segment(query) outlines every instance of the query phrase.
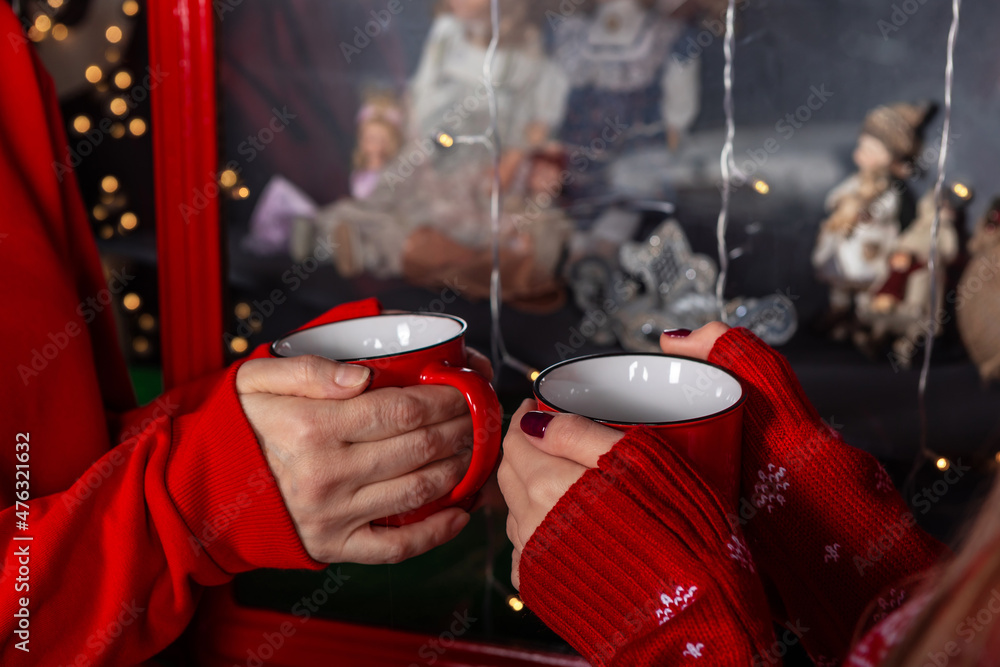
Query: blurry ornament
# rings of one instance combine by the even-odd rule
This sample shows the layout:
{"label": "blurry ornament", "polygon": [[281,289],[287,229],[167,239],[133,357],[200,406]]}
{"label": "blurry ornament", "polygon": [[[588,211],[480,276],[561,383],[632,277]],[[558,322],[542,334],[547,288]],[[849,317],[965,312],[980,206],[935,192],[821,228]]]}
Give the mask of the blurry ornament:
{"label": "blurry ornament", "polygon": [[[652,352],[659,350],[659,337],[663,330],[681,328],[693,330],[719,318],[720,312],[714,291],[717,274],[716,265],[709,257],[693,253],[682,229],[676,220],[667,220],[656,229],[646,242],[625,244],[620,250],[620,268],[611,268],[602,258],[585,258],[572,267],[571,275],[574,297],[590,325],[580,330],[591,331],[590,340],[599,345],[611,344],[616,339],[627,351]],[[780,294],[757,298],[736,298],[724,304],[727,322],[733,326],[745,326],[771,345],[782,345],[792,338],[797,328],[797,314],[790,297]],[[595,317],[594,313],[603,313],[606,317]]]}
{"label": "blurry ornament", "polygon": [[993,201],[988,212],[979,222],[967,246],[971,257],[959,284],[957,295],[956,312],[960,334],[970,357],[977,367],[983,384],[1000,379],[1000,291],[1000,233],[1000,196]]}

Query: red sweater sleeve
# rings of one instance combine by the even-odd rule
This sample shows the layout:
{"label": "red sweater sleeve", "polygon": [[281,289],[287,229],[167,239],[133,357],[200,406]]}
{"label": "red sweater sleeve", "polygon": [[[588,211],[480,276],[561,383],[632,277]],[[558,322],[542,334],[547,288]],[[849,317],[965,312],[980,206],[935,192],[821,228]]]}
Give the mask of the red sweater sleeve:
{"label": "red sweater sleeve", "polygon": [[[937,562],[946,548],[916,526],[915,517],[894,488],[884,468],[870,455],[845,444],[834,430],[824,423],[804,393],[787,361],[746,329],[732,329],[718,340],[708,359],[733,371],[750,385],[744,420],[742,495],[737,514],[730,519],[745,531],[752,555],[781,598],[786,618],[810,628],[802,642],[819,664],[840,664],[861,621],[878,620],[905,600],[904,585]],[[876,613],[872,618],[862,618],[871,604]]]}
{"label": "red sweater sleeve", "polygon": [[721,503],[684,460],[650,430],[632,430],[558,501],[526,545],[519,566],[522,597],[528,607],[595,665],[657,665],[697,663],[725,667],[743,667],[768,654],[774,639],[764,593],[740,532],[731,530]]}
{"label": "red sweater sleeve", "polygon": [[[0,665],[129,665],[142,662],[176,640],[190,619],[204,587],[225,582],[235,574],[255,567],[322,568],[306,554],[234,389],[238,366],[170,392],[148,406],[136,409],[115,333],[110,300],[135,278],[125,272],[106,282],[77,188],[52,86],[7,4],[0,5],[0,70],[0,188],[6,209],[0,219],[0,285],[6,288],[0,323],[4,336],[0,352],[0,528],[4,563],[0,576]],[[378,313],[378,303],[369,301],[333,309],[326,321]]]}

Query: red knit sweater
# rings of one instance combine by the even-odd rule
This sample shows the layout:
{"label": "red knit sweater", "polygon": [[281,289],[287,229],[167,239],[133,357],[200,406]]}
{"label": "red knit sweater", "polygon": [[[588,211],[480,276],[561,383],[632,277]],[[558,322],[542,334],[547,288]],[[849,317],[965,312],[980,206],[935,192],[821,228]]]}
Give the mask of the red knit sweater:
{"label": "red knit sweater", "polygon": [[[1,315],[0,490],[4,555],[0,586],[0,665],[128,665],[140,663],[169,645],[189,623],[204,587],[225,583],[237,573],[260,567],[321,568],[305,552],[234,390],[236,367],[168,393],[149,406],[137,409],[117,341],[109,298],[121,293],[132,277],[121,273],[106,283],[73,174],[54,166],[67,161],[67,145],[52,88],[7,4],[0,5],[0,145],[0,266],[6,287]],[[366,302],[335,311],[329,319],[375,313],[378,304]]]}
{"label": "red knit sweater", "polygon": [[[709,359],[740,375],[750,386],[745,412],[741,503],[736,513],[727,510],[699,477],[657,434],[645,429],[629,433],[559,501],[524,548],[520,567],[521,595],[528,606],[594,664],[645,665],[701,664],[735,666],[779,664],[791,644],[801,641],[820,667],[842,664],[857,629],[885,619],[906,601],[906,585],[938,560],[944,548],[920,529],[876,459],[843,443],[809,403],[786,360],[745,329],[733,329],[718,340]],[[898,623],[884,623],[854,650],[850,664],[875,666],[901,633]],[[770,611],[760,582],[771,590]],[[784,628],[774,637],[771,617]]]}

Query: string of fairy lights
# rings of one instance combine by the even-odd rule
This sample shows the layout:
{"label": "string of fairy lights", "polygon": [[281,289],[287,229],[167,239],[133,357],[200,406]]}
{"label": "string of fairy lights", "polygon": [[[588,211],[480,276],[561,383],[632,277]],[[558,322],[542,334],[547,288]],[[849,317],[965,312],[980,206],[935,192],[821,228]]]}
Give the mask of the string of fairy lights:
{"label": "string of fairy lights", "polygon": [[[137,21],[142,8],[138,0],[123,0],[114,20],[103,27],[103,42],[98,45],[100,57],[80,63],[80,76],[91,86],[90,93],[98,103],[96,111],[75,114],[68,122],[72,144],[83,147],[86,138],[98,132],[116,141],[146,137],[149,131],[148,120],[137,113],[135,100],[149,96],[138,76],[123,61],[123,51],[131,22]],[[100,178],[96,200],[89,212],[98,238],[107,241],[134,233],[142,223],[118,175],[110,173]],[[82,30],[59,20],[73,0],[44,0],[31,3],[26,16],[26,36],[37,44],[70,44],[75,31]],[[729,0],[726,14],[724,83],[726,92],[725,106],[727,135],[720,161],[724,183],[731,179],[733,169],[732,144],[735,127],[732,106],[733,49],[735,1]],[[139,332],[130,340],[132,351],[141,357],[149,355],[153,348],[150,338],[157,328],[156,315],[143,310],[154,300],[144,298],[137,290],[121,294],[121,308],[132,316]],[[491,282],[491,310],[493,325],[493,358],[496,365],[508,365],[531,376],[537,372],[510,355],[505,348],[499,328],[500,292],[499,272],[495,270]],[[924,404],[933,339],[929,338],[926,345],[919,391],[921,422],[921,442],[916,464],[929,458],[941,472],[950,469],[950,460],[931,451],[927,446],[927,428]],[[226,339],[231,352],[239,356],[250,349],[249,337],[263,328],[248,303],[240,302],[233,308],[239,334]],[[721,305],[726,278],[725,269],[729,255],[724,241],[729,219],[729,187],[724,187],[717,231],[720,268],[716,292]],[[252,194],[235,171],[227,169],[218,174],[219,193],[233,200],[245,200]],[[953,22],[949,32],[946,83],[946,116],[950,117],[955,41],[961,0],[953,0]],[[443,146],[452,143],[498,142],[494,107],[491,125],[484,134],[471,137],[452,137],[445,135],[436,138]],[[939,208],[948,144],[943,136],[936,186]],[[772,186],[758,177],[751,182],[758,195],[769,195]],[[971,195],[967,185],[956,183],[949,187],[959,198],[968,199]],[[491,215],[493,227],[497,226],[499,190],[495,184]],[[492,52],[484,65],[486,82],[491,83],[490,70],[493,58]],[[936,223],[932,231],[932,247],[936,253],[938,229]],[[491,45],[494,53],[498,36],[494,33]],[[1000,465],[1000,453],[996,453],[996,462]],[[932,291],[931,302],[938,298]]]}
{"label": "string of fairy lights", "polygon": [[[132,23],[138,20],[142,7],[137,0],[124,0],[110,22],[97,28],[103,30],[103,39],[92,45],[95,56],[83,59],[78,74],[90,87],[85,93],[95,103],[96,109],[77,113],[68,120],[70,155],[78,161],[94,153],[106,136],[115,141],[148,137],[149,123],[138,111],[150,92],[146,81],[125,63],[123,53]],[[130,198],[122,178],[113,172],[100,177],[96,197],[86,197],[95,203],[88,209],[96,237],[104,241],[128,236],[140,229],[140,215],[130,204]],[[95,30],[93,25],[77,27],[61,21],[73,0],[47,0],[26,6],[26,36],[42,48],[70,48],[77,33]],[[154,298],[144,298],[139,289],[121,294],[120,307],[138,330],[128,343],[138,358],[149,358],[155,347],[152,340],[157,328],[157,317],[143,310],[156,304]],[[235,171],[227,169],[218,175],[220,193],[234,200],[245,200],[252,194]],[[242,354],[250,348],[246,337],[236,336],[228,342],[233,353]],[[252,315],[248,304],[240,303],[235,307],[235,315],[242,325]],[[260,324],[251,320],[244,324],[252,331],[259,331]]]}

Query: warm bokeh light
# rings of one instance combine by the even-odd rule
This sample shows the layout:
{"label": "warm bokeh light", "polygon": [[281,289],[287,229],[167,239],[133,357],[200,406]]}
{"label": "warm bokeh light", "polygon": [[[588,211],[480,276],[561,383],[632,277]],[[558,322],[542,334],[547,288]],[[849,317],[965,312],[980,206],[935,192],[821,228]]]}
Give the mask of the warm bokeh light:
{"label": "warm bokeh light", "polygon": [[120,97],[115,97],[111,102],[109,106],[111,112],[117,115],[122,116],[126,114],[128,110],[128,106],[124,98]]}
{"label": "warm bokeh light", "polygon": [[48,5],[53,8],[56,9],[60,8],[64,3],[63,0],[48,0]]}
{"label": "warm bokeh light", "polygon": [[120,59],[121,55],[119,50],[115,48],[107,48],[105,54],[105,59],[110,63],[117,63]]}
{"label": "warm bokeh light", "polygon": [[131,212],[126,212],[121,215],[120,219],[120,223],[123,228],[127,230],[131,230],[135,228],[138,223],[138,219],[135,213]]}
{"label": "warm bokeh light", "polygon": [[91,122],[88,116],[83,115],[79,115],[74,118],[72,122],[74,130],[79,133],[86,133],[91,127]]}
{"label": "warm bokeh light", "polygon": [[108,175],[102,179],[101,184],[101,188],[104,192],[109,193],[113,193],[118,189],[119,185],[118,179],[114,176]]}
{"label": "warm bokeh light", "polygon": [[247,350],[249,345],[247,340],[241,337],[236,337],[231,340],[230,347],[234,353],[243,353]]}
{"label": "warm bokeh light", "polygon": [[539,377],[540,373],[538,370],[532,370],[529,375],[529,379],[533,382]]}
{"label": "warm bokeh light", "polygon": [[241,186],[236,192],[236,196],[241,199],[244,199],[248,197],[250,193],[249,188],[245,186]]}
{"label": "warm bokeh light", "polygon": [[122,38],[122,30],[117,26],[113,25],[108,27],[105,33],[106,38],[110,43],[114,44],[119,42]]}
{"label": "warm bokeh light", "polygon": [[113,138],[118,139],[122,138],[125,134],[125,127],[121,122],[116,122],[110,128],[109,132]]}
{"label": "warm bokeh light", "polygon": [[936,467],[941,471],[947,471],[950,467],[950,461],[946,458],[942,457],[937,459],[936,463]]}
{"label": "warm bokeh light", "polygon": [[88,82],[92,83],[96,83],[100,81],[103,75],[101,68],[96,65],[91,65],[86,68],[85,72],[85,76]]}
{"label": "warm bokeh light", "polygon": [[510,606],[513,611],[518,612],[522,611],[524,608],[524,604],[522,600],[516,595],[511,595],[507,600],[508,605]]}
{"label": "warm bokeh light", "polygon": [[65,40],[68,36],[69,32],[68,28],[64,24],[58,23],[52,27],[51,34],[53,38],[57,41],[61,41]]}
{"label": "warm bokeh light", "polygon": [[438,144],[445,148],[451,148],[454,144],[454,138],[450,134],[442,132],[437,135],[436,139]]}
{"label": "warm bokeh light", "polygon": [[93,208],[92,214],[95,220],[102,221],[106,219],[108,215],[107,209],[104,206],[98,205]]}
{"label": "warm bokeh light", "polygon": [[148,339],[142,336],[138,336],[133,339],[132,344],[134,351],[140,354],[144,354],[149,351],[150,345]]}
{"label": "warm bokeh light", "polygon": [[245,319],[249,317],[251,313],[251,308],[248,303],[241,302],[236,305],[235,310],[235,315],[240,319]]}
{"label": "warm bokeh light", "polygon": [[144,313],[146,314],[141,315],[138,321],[139,326],[142,330],[146,331],[150,331],[155,328],[156,322],[154,316],[148,313]]}
{"label": "warm bokeh light", "polygon": [[117,73],[114,78],[114,82],[117,87],[121,89],[127,88],[132,82],[132,77],[128,72],[123,70]]}
{"label": "warm bokeh light", "polygon": [[132,311],[137,310],[141,305],[141,299],[138,294],[134,293],[129,293],[124,296],[123,301],[123,305],[127,310]]}
{"label": "warm bokeh light", "polygon": [[131,133],[135,136],[142,136],[146,131],[147,127],[146,123],[143,119],[139,118],[135,118],[130,121],[129,125],[129,129]]}
{"label": "warm bokeh light", "polygon": [[970,194],[970,189],[965,185],[961,183],[956,183],[953,187],[953,192],[958,196],[963,199],[967,199]]}
{"label": "warm bokeh light", "polygon": [[759,194],[766,195],[770,192],[769,184],[762,180],[757,180],[754,184],[754,188]]}
{"label": "warm bokeh light", "polygon": [[47,32],[51,28],[52,24],[51,20],[48,16],[44,14],[40,14],[35,18],[34,25],[35,29],[42,33]]}
{"label": "warm bokeh light", "polygon": [[219,181],[222,186],[227,187],[233,187],[237,182],[238,177],[235,171],[231,170],[224,170],[220,175]]}
{"label": "warm bokeh light", "polygon": [[99,235],[102,239],[107,240],[112,238],[114,234],[114,229],[109,225],[103,225],[99,231]]}
{"label": "warm bokeh light", "polygon": [[133,16],[138,13],[139,9],[139,3],[135,0],[126,0],[122,6],[122,12],[128,16]]}

